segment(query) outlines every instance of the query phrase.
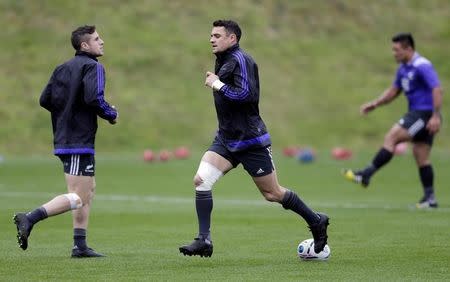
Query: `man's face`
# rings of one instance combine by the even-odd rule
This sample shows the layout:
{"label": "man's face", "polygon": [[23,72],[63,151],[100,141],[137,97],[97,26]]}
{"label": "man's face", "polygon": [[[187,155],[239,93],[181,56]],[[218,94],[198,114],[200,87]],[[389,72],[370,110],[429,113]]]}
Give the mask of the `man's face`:
{"label": "man's face", "polygon": [[105,53],[104,52],[103,48],[104,42],[100,37],[96,30],[93,34],[87,34],[85,37],[86,40],[81,43],[81,50],[91,54],[97,57],[101,56]]}
{"label": "man's face", "polygon": [[227,33],[225,28],[223,27],[213,27],[211,34],[210,41],[210,42],[212,46],[212,51],[214,54],[219,53],[225,51],[230,47],[236,44],[236,35],[232,33],[228,34]]}
{"label": "man's face", "polygon": [[392,47],[393,54],[395,59],[398,63],[407,63],[412,57],[414,52],[412,48],[408,46],[406,47],[405,47],[399,42],[393,42]]}

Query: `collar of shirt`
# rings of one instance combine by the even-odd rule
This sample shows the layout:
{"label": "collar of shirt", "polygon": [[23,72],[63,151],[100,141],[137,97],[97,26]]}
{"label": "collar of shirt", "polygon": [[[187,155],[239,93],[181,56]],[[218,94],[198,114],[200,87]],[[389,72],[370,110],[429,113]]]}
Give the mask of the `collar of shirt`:
{"label": "collar of shirt", "polygon": [[405,64],[406,66],[410,66],[413,65],[414,61],[421,56],[420,55],[418,52],[415,52],[413,56],[410,61]]}
{"label": "collar of shirt", "polygon": [[216,53],[216,58],[220,60],[225,58],[236,50],[239,49],[239,45],[237,42],[236,44],[230,47],[224,51],[219,53]]}
{"label": "collar of shirt", "polygon": [[79,50],[77,50],[75,54],[75,56],[86,56],[96,61],[98,61],[97,57],[87,52]]}

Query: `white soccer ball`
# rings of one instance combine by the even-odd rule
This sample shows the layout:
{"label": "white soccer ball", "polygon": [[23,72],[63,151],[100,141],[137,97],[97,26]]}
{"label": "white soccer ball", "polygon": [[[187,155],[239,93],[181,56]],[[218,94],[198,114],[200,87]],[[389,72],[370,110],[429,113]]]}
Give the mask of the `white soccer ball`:
{"label": "white soccer ball", "polygon": [[331,254],[331,250],[327,243],[321,252],[317,254],[314,250],[314,240],[315,239],[311,238],[305,240],[298,245],[297,250],[297,254],[300,259],[305,260],[328,260]]}

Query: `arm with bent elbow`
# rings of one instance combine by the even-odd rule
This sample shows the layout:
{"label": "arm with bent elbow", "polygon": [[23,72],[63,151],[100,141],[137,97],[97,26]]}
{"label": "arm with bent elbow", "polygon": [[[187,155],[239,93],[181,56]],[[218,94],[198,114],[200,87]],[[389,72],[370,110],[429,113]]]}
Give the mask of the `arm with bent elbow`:
{"label": "arm with bent elbow", "polygon": [[376,99],[367,103],[363,104],[360,109],[361,114],[367,114],[375,109],[380,106],[383,105],[387,104],[394,100],[401,93],[400,89],[395,86],[392,86],[386,90]]}

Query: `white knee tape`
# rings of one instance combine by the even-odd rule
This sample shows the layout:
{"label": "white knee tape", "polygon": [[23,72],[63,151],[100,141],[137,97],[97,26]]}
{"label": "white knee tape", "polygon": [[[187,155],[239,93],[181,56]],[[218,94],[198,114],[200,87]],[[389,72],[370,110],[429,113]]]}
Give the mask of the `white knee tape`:
{"label": "white knee tape", "polygon": [[80,197],[75,193],[68,193],[63,195],[69,200],[70,204],[72,210],[77,209],[82,207],[82,201]]}
{"label": "white knee tape", "polygon": [[201,160],[197,173],[200,177],[202,180],[202,182],[199,186],[195,187],[196,191],[210,191],[215,183],[223,174],[219,169],[207,162]]}

